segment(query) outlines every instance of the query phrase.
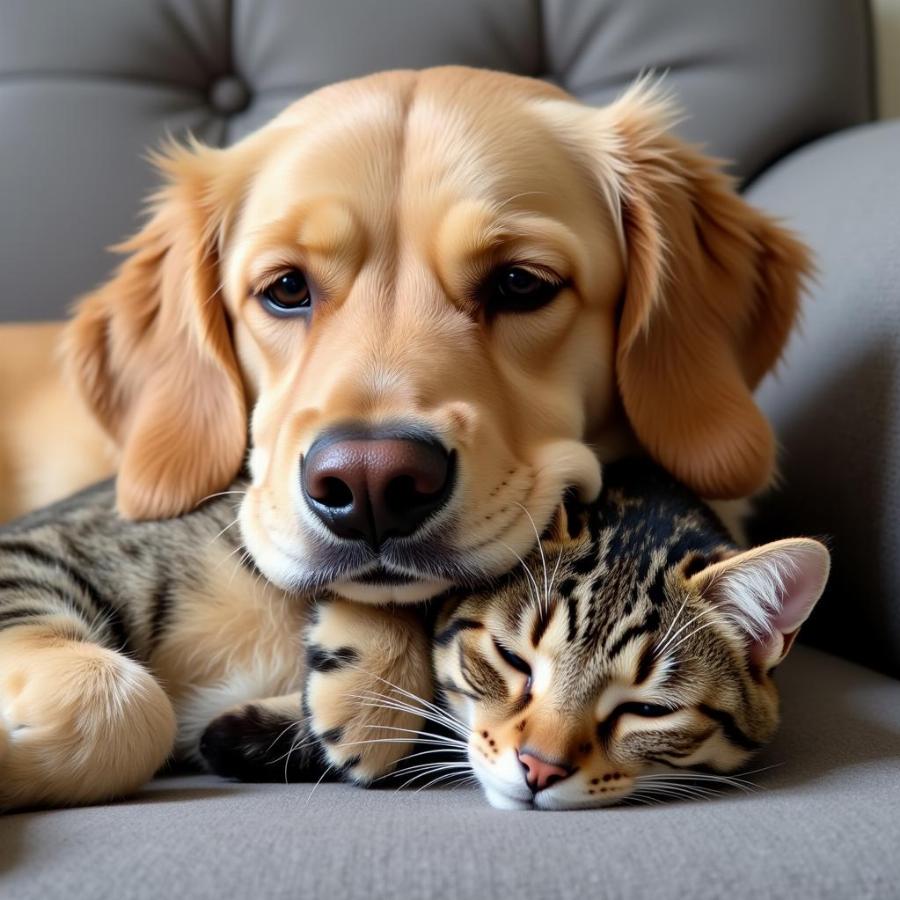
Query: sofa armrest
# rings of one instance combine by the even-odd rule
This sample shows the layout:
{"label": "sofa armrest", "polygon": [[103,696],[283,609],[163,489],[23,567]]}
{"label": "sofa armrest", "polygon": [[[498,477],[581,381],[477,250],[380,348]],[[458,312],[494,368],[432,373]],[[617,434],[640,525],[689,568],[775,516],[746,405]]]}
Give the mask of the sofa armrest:
{"label": "sofa armrest", "polygon": [[804,635],[813,642],[874,667],[900,676],[900,120],[852,128],[799,150],[772,167],[748,189],[748,200],[780,217],[814,248],[818,270],[801,321],[777,374],[762,385],[758,396],[781,440],[782,485],[760,501],[759,537],[798,533],[829,536],[835,561],[830,587]]}

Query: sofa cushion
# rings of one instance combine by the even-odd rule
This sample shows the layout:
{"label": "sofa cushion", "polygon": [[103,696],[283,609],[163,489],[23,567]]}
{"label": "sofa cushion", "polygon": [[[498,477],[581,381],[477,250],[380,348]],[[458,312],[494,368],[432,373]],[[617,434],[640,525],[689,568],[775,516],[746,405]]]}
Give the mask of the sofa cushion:
{"label": "sofa cushion", "polygon": [[211,144],[227,144],[259,126],[292,101],[322,84],[383,69],[458,63],[553,79],[591,103],[605,102],[643,70],[663,71],[689,114],[682,133],[736,162],[736,172],[749,175],[799,143],[871,117],[872,108],[867,2],[863,0],[699,0],[623,2],[617,0],[385,0],[366,4],[355,0],[139,0],[86,0],[76,3],[5,0],[0,31],[0,193],[2,319],[58,318],[75,296],[95,286],[115,262],[103,249],[136,229],[141,203],[156,179],[143,155],[168,133],[182,138],[189,130]]}
{"label": "sofa cushion", "polygon": [[795,332],[778,373],[764,383],[758,396],[782,443],[782,486],[761,503],[760,538],[793,534],[824,534],[834,546],[831,582],[804,635],[829,650],[900,676],[900,471],[898,464],[900,393],[900,164],[900,121],[889,121],[843,132],[805,148],[773,167],[748,190],[750,200],[780,216],[813,247],[819,274],[811,289],[800,329]]}
{"label": "sofa cushion", "polygon": [[900,822],[896,802],[900,777],[900,683],[814,650],[798,648],[782,670],[785,724],[776,742],[752,768],[773,766],[748,777],[759,786],[754,793],[729,792],[714,800],[561,813],[501,812],[489,808],[476,789],[364,790],[344,785],[239,785],[204,777],[159,779],[134,800],[104,807],[16,814],[0,819],[0,894],[19,900],[58,900],[186,897],[215,900],[225,897],[308,898],[519,898],[723,898],[870,898],[895,896],[900,879]]}

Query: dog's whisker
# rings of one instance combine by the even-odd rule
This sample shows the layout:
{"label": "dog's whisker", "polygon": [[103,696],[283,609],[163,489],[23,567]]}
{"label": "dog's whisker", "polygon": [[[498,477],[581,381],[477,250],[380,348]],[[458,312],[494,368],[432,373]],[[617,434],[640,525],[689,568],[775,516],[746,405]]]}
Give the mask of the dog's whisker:
{"label": "dog's whisker", "polygon": [[236,495],[245,496],[248,492],[245,490],[228,490],[226,491],[222,491],[210,494],[197,501],[195,508],[200,506],[210,500],[219,497],[230,495]]}

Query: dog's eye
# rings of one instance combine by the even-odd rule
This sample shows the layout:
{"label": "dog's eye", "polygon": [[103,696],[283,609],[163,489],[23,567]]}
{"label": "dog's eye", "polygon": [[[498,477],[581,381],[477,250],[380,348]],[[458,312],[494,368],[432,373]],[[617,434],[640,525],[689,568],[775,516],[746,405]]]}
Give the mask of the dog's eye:
{"label": "dog's eye", "polygon": [[304,313],[311,306],[311,298],[309,286],[306,277],[298,270],[292,270],[283,274],[273,283],[262,292],[262,302],[267,310],[277,316],[293,316]]}
{"label": "dog's eye", "polygon": [[486,304],[490,312],[524,312],[536,310],[553,300],[564,285],[560,282],[521,266],[507,266],[496,270],[491,276],[485,286]]}

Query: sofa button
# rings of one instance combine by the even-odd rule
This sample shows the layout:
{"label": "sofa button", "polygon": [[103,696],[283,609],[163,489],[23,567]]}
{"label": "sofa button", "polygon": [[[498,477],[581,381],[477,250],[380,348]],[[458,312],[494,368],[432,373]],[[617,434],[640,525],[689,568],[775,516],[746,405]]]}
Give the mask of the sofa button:
{"label": "sofa button", "polygon": [[233,75],[220,76],[213,82],[209,91],[209,100],[212,107],[219,113],[225,115],[230,115],[241,112],[248,107],[251,97],[250,91],[246,84],[238,77]]}

